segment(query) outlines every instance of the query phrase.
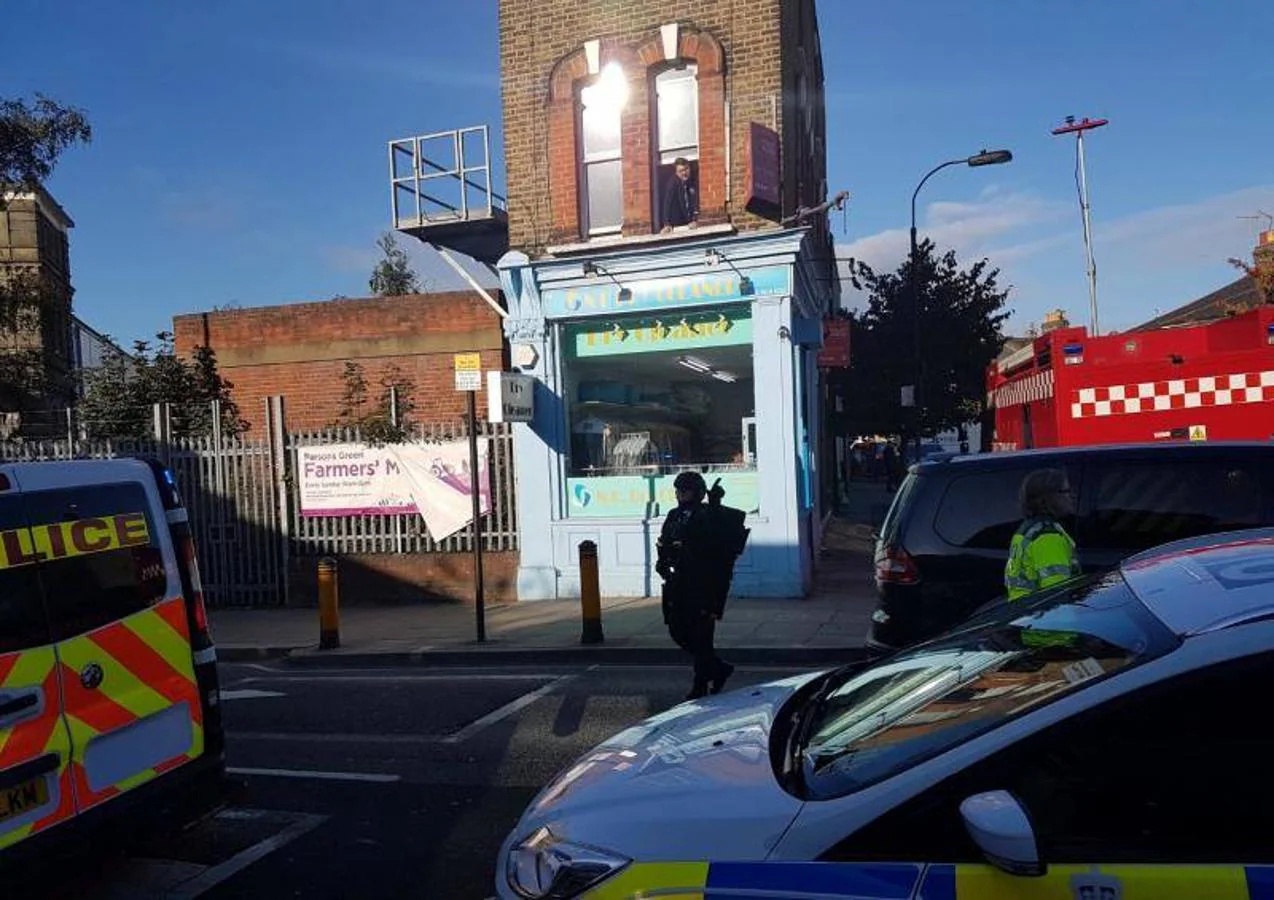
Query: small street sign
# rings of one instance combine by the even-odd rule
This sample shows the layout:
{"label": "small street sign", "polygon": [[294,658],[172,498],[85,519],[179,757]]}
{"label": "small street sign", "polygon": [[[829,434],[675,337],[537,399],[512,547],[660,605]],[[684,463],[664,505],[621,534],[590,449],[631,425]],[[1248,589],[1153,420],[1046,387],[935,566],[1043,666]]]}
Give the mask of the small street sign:
{"label": "small street sign", "polygon": [[455,390],[462,392],[475,392],[480,390],[482,381],[481,358],[479,353],[459,353],[454,355]]}

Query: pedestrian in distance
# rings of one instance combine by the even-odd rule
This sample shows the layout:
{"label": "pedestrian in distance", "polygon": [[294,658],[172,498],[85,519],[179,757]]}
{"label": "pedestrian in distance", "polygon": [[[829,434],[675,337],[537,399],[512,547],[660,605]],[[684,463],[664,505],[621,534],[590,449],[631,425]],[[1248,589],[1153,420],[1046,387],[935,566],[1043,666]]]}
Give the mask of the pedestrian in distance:
{"label": "pedestrian in distance", "polygon": [[1074,514],[1075,506],[1070,485],[1064,472],[1056,469],[1041,469],[1029,473],[1022,483],[1019,496],[1023,521],[1012,538],[1004,579],[1009,601],[1014,601],[1061,583],[1082,573],[1074,541],[1062,526],[1062,520]]}
{"label": "pedestrian in distance", "polygon": [[663,616],[673,641],[693,657],[693,683],[686,699],[691,700],[720,692],[735,668],[718,656],[715,649],[715,625],[722,618],[736,560],[743,550],[749,531],[743,527],[744,512],[720,504],[724,493],[717,482],[709,492],[702,476],[696,472],[683,472],[673,481],[678,505],[666,516],[657,545],[656,571],[663,581],[662,592]]}

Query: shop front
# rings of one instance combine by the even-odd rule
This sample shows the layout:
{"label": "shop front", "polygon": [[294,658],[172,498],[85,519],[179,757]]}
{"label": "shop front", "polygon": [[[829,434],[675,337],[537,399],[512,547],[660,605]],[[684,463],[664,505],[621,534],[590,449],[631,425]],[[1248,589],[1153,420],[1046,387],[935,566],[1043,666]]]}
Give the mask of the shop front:
{"label": "shop front", "polygon": [[820,528],[818,455],[820,416],[817,356],[828,299],[807,272],[802,229],[703,240],[655,249],[626,249],[532,262],[520,253],[508,253],[499,266],[510,309],[506,327],[513,367],[535,378],[534,421],[514,426],[514,449],[521,558],[517,592],[522,600],[576,596],[579,590],[578,547],[585,540],[597,544],[603,596],[648,596],[659,592],[659,579],[653,570],[655,544],[664,516],[676,505],[672,484],[678,472],[694,470],[726,489],[725,503],[748,512],[749,547],[736,566],[735,594],[746,596],[799,596],[809,589]]}

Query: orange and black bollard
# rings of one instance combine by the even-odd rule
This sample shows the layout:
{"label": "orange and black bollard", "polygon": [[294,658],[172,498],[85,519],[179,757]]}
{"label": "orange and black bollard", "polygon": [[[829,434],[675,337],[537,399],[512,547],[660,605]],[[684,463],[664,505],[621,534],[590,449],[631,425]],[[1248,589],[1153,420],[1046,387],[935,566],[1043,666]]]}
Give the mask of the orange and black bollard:
{"label": "orange and black bollard", "polygon": [[601,617],[597,546],[593,541],[584,541],[579,546],[579,561],[581,582],[582,644],[596,644],[604,641]]}
{"label": "orange and black bollard", "polygon": [[320,633],[319,649],[335,649],[340,647],[339,598],[338,567],[335,559],[327,557],[319,559],[317,573]]}

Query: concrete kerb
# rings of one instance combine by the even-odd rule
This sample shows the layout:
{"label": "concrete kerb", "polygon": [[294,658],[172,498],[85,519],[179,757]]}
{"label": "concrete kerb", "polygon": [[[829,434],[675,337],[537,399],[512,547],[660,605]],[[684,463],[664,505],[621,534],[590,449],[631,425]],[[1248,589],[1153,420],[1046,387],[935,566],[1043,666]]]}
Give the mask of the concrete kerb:
{"label": "concrete kerb", "polygon": [[[689,657],[678,648],[604,646],[554,647],[473,647],[425,648],[409,651],[364,652],[352,651],[320,651],[313,647],[236,647],[218,648],[218,659],[225,663],[276,661],[295,667],[363,668],[410,666],[475,666],[582,665],[689,666]],[[815,668],[859,662],[874,655],[867,647],[720,647],[721,656],[737,666],[782,666]]]}

